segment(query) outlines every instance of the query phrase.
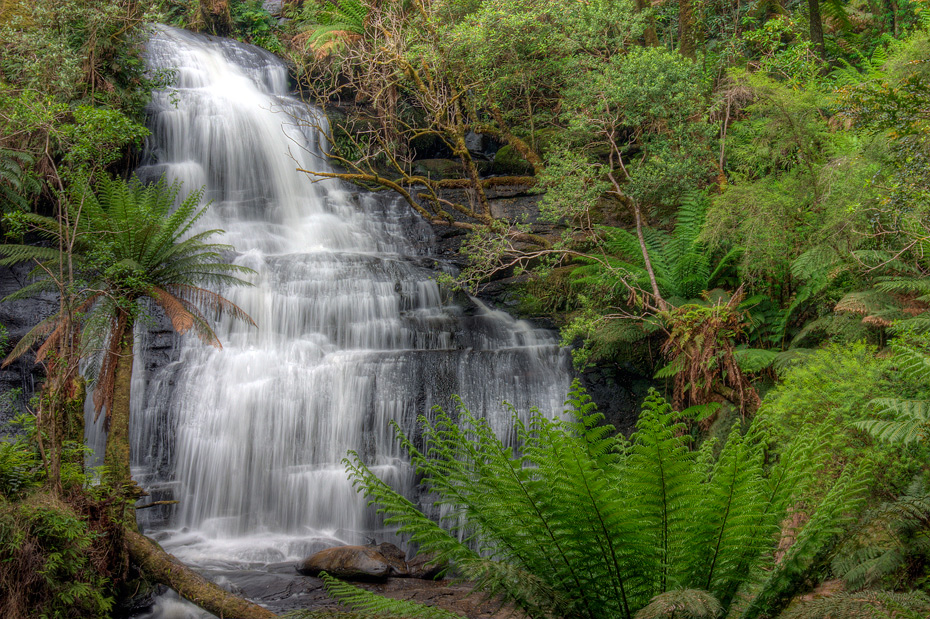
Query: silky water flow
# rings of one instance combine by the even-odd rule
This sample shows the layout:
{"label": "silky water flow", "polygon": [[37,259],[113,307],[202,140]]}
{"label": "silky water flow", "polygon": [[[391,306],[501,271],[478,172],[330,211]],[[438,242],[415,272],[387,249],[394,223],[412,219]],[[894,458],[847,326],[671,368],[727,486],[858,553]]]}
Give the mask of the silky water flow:
{"label": "silky water flow", "polygon": [[392,538],[347,479],[342,460],[352,449],[382,478],[416,500],[416,479],[395,439],[391,420],[410,433],[434,405],[452,408],[454,394],[506,439],[514,432],[506,400],[525,416],[533,406],[553,415],[560,413],[570,380],[567,360],[552,334],[469,299],[457,303],[436,284],[436,276],[452,269],[431,256],[432,228],[396,199],[354,190],[334,180],[315,181],[295,168],[330,171],[324,154],[325,116],[290,96],[286,67],[270,53],[240,43],[158,26],[147,47],[150,69],[169,72],[172,86],[156,91],[149,109],[151,136],[139,178],[182,180],[185,193],[203,187],[211,205],[198,229],[225,229],[223,240],[237,249],[228,259],[255,270],[254,285],[218,291],[252,316],[258,328],[223,318],[216,329],[224,348],[211,348],[192,336],[178,337],[149,328],[139,329],[132,399],[133,476],[157,499],[177,499],[177,505],[139,511],[140,527],[181,560],[203,568],[254,567],[298,560],[326,546]]}

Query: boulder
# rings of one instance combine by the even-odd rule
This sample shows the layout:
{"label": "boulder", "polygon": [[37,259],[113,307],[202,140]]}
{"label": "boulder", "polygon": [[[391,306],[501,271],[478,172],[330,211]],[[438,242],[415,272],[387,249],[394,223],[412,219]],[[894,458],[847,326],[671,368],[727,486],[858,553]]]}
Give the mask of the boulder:
{"label": "boulder", "polygon": [[489,135],[469,131],[465,136],[465,144],[473,158],[489,161],[493,160],[496,152],[500,149],[501,145]]}
{"label": "boulder", "polygon": [[[333,576],[341,579],[359,581],[382,581],[391,576],[407,576],[408,572],[405,562],[395,557],[387,557],[379,551],[379,547],[359,546],[340,546],[322,550],[310,556],[297,566],[297,572],[310,576],[317,576],[324,571]],[[380,546],[392,546],[383,544]]]}
{"label": "boulder", "polygon": [[444,563],[435,562],[435,555],[431,553],[422,553],[411,559],[407,564],[408,574],[410,578],[429,580],[442,580],[445,570],[448,566]]}
{"label": "boulder", "polygon": [[495,155],[491,169],[491,173],[500,175],[517,176],[524,176],[533,174],[533,166],[523,158],[513,146],[509,145],[504,145]]}

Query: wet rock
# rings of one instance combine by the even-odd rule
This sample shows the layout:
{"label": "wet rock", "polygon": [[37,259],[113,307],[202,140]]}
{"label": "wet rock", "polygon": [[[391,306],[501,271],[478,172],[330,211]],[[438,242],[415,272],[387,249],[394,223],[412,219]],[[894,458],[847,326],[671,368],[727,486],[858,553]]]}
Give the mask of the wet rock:
{"label": "wet rock", "polygon": [[448,565],[447,564],[435,561],[435,555],[431,553],[422,553],[411,559],[407,564],[409,578],[429,580],[441,580]]}
{"label": "wet rock", "polygon": [[495,155],[501,147],[500,143],[488,135],[474,132],[468,132],[465,136],[465,146],[474,158],[490,161],[494,159]]}
{"label": "wet rock", "polygon": [[436,180],[448,178],[456,178],[462,175],[462,165],[460,161],[448,159],[421,159],[414,162],[413,172],[414,174],[427,177]]}
{"label": "wet rock", "polygon": [[397,546],[391,543],[383,542],[375,547],[378,552],[382,554],[385,558],[405,564],[406,557],[406,553]]}
{"label": "wet rock", "polygon": [[298,565],[297,571],[303,575],[316,576],[324,572],[341,579],[360,581],[380,581],[392,576],[407,576],[407,567],[403,560],[384,556],[376,547],[358,546],[341,546],[326,549],[312,555]]}
{"label": "wet rock", "polygon": [[[33,352],[28,352],[0,373],[0,425],[24,410],[26,404],[44,377],[43,367],[35,364]],[[51,293],[45,293],[33,298],[0,302],[0,330],[5,330],[8,338],[7,346],[10,347],[42,320],[55,312],[58,308],[57,296]],[[0,299],[17,291],[31,281],[28,275],[31,269],[29,264],[20,264],[13,267],[0,267]],[[3,351],[3,357],[10,350],[8,348]],[[4,347],[0,340],[0,348]]]}

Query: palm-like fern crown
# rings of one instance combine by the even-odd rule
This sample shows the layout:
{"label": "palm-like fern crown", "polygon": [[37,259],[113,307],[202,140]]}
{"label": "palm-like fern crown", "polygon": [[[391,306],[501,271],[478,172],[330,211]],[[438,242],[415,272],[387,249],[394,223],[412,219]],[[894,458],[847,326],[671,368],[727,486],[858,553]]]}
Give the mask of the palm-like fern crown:
{"label": "palm-like fern crown", "polygon": [[[225,314],[252,322],[244,311],[206,286],[241,285],[249,283],[239,277],[253,271],[224,261],[223,254],[232,251],[231,246],[207,242],[221,230],[192,231],[208,207],[200,205],[202,191],[193,192],[173,208],[182,186],[178,182],[169,186],[164,180],[146,186],[137,181],[103,178],[92,192],[86,188],[73,197],[69,225],[75,248],[72,258],[80,289],[74,292],[74,306],[67,309],[81,325],[83,354],[97,356],[90,365],[92,379],[98,369],[105,387],[112,380],[121,337],[131,328],[136,315],[143,310],[138,301],[146,296],[164,310],[179,334],[193,329],[204,342],[217,346],[221,345],[212,329],[210,316]],[[33,282],[7,298],[24,298],[43,291],[56,290],[61,283],[54,280],[65,257],[57,249],[59,231],[58,220],[29,213],[26,217],[38,233],[55,242],[56,248],[15,245],[0,245],[1,265],[28,261],[36,263]],[[39,361],[66,333],[69,318],[55,314],[38,325],[18,343],[7,359],[14,359],[40,340],[46,340],[36,353]],[[105,388],[95,394],[98,409],[106,403],[109,390]]]}
{"label": "palm-like fern crown", "polygon": [[861,484],[851,473],[844,474],[812,514],[792,548],[777,566],[769,558],[782,520],[819,465],[815,435],[799,436],[773,467],[767,464],[763,423],[744,434],[734,431],[716,458],[711,445],[695,452],[668,404],[654,393],[647,398],[636,432],[629,442],[604,424],[587,396],[575,386],[565,420],[552,421],[536,411],[526,426],[515,419],[517,446],[503,444],[484,421],[461,409],[456,419],[442,413],[423,422],[423,447],[397,432],[445,518],[437,524],[379,479],[352,453],[346,462],[351,478],[399,531],[441,560],[454,563],[458,571],[488,593],[504,595],[533,617],[622,617],[631,619],[658,594],[678,589],[704,589],[727,610],[753,576],[766,577],[742,617],[758,617],[776,610],[797,584],[796,575],[805,568],[854,511]]}

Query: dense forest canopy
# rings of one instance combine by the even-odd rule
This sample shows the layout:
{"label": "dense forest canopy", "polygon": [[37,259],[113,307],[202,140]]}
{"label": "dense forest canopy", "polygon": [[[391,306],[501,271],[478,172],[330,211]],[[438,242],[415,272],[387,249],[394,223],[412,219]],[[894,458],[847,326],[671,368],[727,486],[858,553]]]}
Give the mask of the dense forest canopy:
{"label": "dense forest canopy", "polygon": [[[614,434],[579,390],[572,394],[565,423],[539,418],[520,430],[521,453],[513,453],[463,410],[464,430],[445,417],[424,426],[427,446],[402,438],[425,482],[460,519],[443,529],[381,483],[356,456],[347,461],[350,475],[412,539],[482,587],[535,617],[926,617],[930,611],[930,483],[927,479],[930,378],[930,4],[915,0],[660,0],[158,0],[1,0],[0,10],[0,199],[3,266],[27,262],[36,277],[17,295],[56,293],[58,312],[20,341],[0,340],[11,359],[35,345],[47,379],[0,448],[0,610],[8,616],[102,617],[139,586],[134,578],[157,575],[164,564],[133,530],[138,489],[128,477],[128,444],[107,446],[111,475],[97,485],[83,469],[82,410],[87,387],[78,367],[107,350],[98,379],[112,392],[120,350],[131,349],[131,324],[151,310],[139,300],[152,297],[181,333],[192,328],[210,340],[209,316],[216,310],[250,319],[202,285],[249,275],[221,262],[222,246],[182,239],[200,210],[196,187],[177,215],[165,210],[180,191],[162,183],[146,188],[129,179],[146,137],[145,106],[152,88],[172,84],[173,75],[146,73],[141,55],[148,24],[159,22],[254,43],[288,60],[297,91],[328,114],[324,129],[336,172],[294,171],[312,181],[333,176],[372,190],[394,192],[426,220],[459,236],[465,269],[448,286],[475,290],[501,277],[520,300],[519,312],[555,321],[578,366],[625,367],[653,379],[665,396],[649,395],[633,437]],[[149,270],[172,244],[185,245],[216,277],[203,279],[159,280]],[[447,616],[379,599],[329,580],[331,592],[366,612],[410,616]],[[151,264],[126,259],[120,250],[141,240],[159,238]],[[524,213],[501,210],[500,196],[523,198]]]}

